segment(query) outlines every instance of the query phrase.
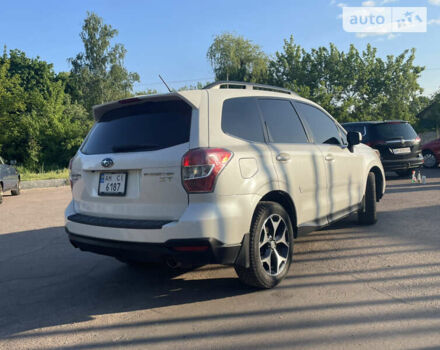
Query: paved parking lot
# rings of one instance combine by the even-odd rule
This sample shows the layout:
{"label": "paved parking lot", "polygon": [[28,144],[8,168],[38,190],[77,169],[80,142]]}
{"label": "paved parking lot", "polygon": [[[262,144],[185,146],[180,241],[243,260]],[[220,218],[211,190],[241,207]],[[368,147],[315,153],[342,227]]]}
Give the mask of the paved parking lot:
{"label": "paved parking lot", "polygon": [[0,349],[29,349],[192,348],[253,349],[257,348],[364,349],[440,349],[440,169],[425,171],[428,176],[428,185],[412,185],[409,180],[390,177],[386,195],[379,205],[378,224],[371,227],[358,227],[353,218],[298,239],[295,248],[295,261],[286,280],[274,290],[256,291],[240,285],[232,268],[209,266],[185,273],[171,272],[166,269],[148,269],[130,268],[111,258],[80,252],[68,244],[63,227],[63,211],[70,198],[69,187],[29,190],[17,197],[6,196],[0,208]]}

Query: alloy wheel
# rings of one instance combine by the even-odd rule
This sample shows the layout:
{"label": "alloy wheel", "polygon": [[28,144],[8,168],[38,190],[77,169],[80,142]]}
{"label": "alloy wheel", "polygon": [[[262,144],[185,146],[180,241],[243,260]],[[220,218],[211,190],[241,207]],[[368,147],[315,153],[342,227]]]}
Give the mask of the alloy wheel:
{"label": "alloy wheel", "polygon": [[289,251],[290,250],[289,243],[288,226],[282,217],[277,214],[271,214],[265,221],[261,229],[260,234],[259,246],[261,263],[266,273],[272,276],[276,276],[283,272],[286,267]]}

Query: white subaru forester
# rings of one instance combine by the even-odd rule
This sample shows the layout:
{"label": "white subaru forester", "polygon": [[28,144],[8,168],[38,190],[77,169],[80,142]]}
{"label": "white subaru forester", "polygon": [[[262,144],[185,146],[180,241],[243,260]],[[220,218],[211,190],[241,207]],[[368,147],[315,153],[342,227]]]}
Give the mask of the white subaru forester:
{"label": "white subaru forester", "polygon": [[217,82],[203,89],[137,97],[104,104],[94,107],[95,124],[70,164],[73,199],[65,211],[66,230],[72,244],[82,250],[112,256],[125,262],[163,262],[173,266],[193,264],[198,265],[214,263],[233,265],[240,279],[247,284],[262,288],[270,288],[278,284],[286,275],[292,260],[294,239],[297,235],[315,230],[357,211],[360,224],[373,224],[376,220],[376,204],[385,192],[385,175],[379,156],[373,149],[360,143],[361,134],[354,132],[348,133],[320,106],[289,91],[271,86],[234,82]]}

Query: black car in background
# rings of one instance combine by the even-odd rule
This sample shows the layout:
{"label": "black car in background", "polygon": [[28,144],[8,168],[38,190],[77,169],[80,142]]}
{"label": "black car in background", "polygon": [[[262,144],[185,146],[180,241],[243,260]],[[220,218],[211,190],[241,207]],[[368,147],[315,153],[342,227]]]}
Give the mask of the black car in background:
{"label": "black car in background", "polygon": [[11,165],[7,165],[5,161],[0,157],[0,203],[2,203],[3,197],[3,193],[10,190],[12,195],[16,195],[20,194],[20,176],[15,168]]}
{"label": "black car in background", "polygon": [[394,171],[400,176],[409,176],[413,170],[420,167],[423,163],[423,157],[421,153],[420,138],[410,124],[405,121],[395,120],[397,121],[381,121],[361,122],[345,123],[341,125],[348,131],[356,131],[362,133],[362,142],[373,148],[377,149],[380,153],[382,163],[386,171]]}

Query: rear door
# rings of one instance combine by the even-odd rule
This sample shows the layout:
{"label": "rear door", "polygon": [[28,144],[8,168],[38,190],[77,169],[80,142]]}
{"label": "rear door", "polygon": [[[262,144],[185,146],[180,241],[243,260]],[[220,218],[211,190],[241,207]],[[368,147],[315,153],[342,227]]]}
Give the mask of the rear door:
{"label": "rear door", "polygon": [[352,152],[348,149],[344,134],[342,130],[328,115],[316,107],[306,103],[295,102],[295,106],[300,116],[304,118],[313,136],[314,141],[321,151],[326,165],[327,185],[328,214],[331,221],[345,214],[361,202],[363,194],[363,187],[360,180],[363,178],[362,169],[362,158],[356,152]]}
{"label": "rear door", "polygon": [[297,208],[298,225],[322,225],[327,223],[328,202],[326,196],[326,181],[325,166],[322,155],[318,147],[309,142],[304,128],[290,100],[261,98],[258,101],[267,129],[272,157],[281,187],[287,191],[292,196]]}
{"label": "rear door", "polygon": [[190,130],[193,110],[188,104],[181,100],[175,98],[171,100],[150,102],[124,106],[106,112],[92,129],[73,164],[72,174],[78,175],[79,179],[73,187],[74,206],[77,212],[94,216],[130,219],[154,219],[175,220],[179,218],[188,205],[188,197],[181,183],[181,158],[189,148]]}
{"label": "rear door", "polygon": [[420,139],[410,124],[406,122],[388,122],[376,124],[371,127],[372,131],[371,137],[374,138],[374,147],[380,151],[383,160],[395,160],[397,159],[402,160],[416,158],[421,152],[420,143]]}

